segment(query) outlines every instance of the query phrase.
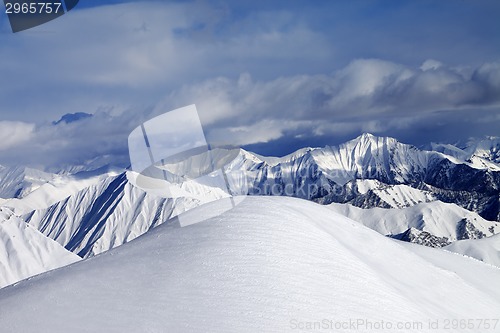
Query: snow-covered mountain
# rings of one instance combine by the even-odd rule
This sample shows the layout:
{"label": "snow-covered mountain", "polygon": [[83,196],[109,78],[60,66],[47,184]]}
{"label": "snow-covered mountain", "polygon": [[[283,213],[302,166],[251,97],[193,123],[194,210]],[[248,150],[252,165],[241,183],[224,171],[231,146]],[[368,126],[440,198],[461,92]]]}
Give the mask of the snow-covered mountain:
{"label": "snow-covered mountain", "polygon": [[[497,318],[500,311],[500,293],[496,285],[500,278],[500,270],[473,260],[437,249],[426,248],[410,250],[401,243],[383,236],[327,208],[304,200],[278,197],[248,197],[235,208],[219,216],[182,228],[174,221],[160,226],[134,241],[96,257],[33,278],[0,290],[0,326],[3,332],[131,332],[283,332],[304,330],[306,323],[316,322],[331,323],[331,330],[337,330],[335,324],[358,319],[362,321],[352,330],[349,325],[339,330],[346,332],[369,332],[368,323],[386,324],[408,323],[405,332],[435,332],[428,326],[429,320],[448,318]],[[208,216],[224,202],[220,200],[187,212],[182,218]],[[481,325],[474,332],[491,332]]]}
{"label": "snow-covered mountain", "polygon": [[152,228],[183,212],[207,202],[228,196],[219,189],[199,184],[184,184],[183,188],[164,183],[168,190],[168,198],[158,195],[153,192],[146,192],[135,185],[137,174],[128,171],[115,176],[110,175],[93,185],[83,189],[48,207],[32,211],[22,216],[25,220],[45,235],[55,240],[66,248],[84,258],[101,253],[131,240],[143,234]]}
{"label": "snow-covered mountain", "polygon": [[[389,208],[393,206],[380,196],[381,189],[386,190],[390,187],[405,185],[414,189],[412,195],[418,197],[408,201],[408,205],[434,199],[456,204],[477,213],[488,220],[500,221],[500,173],[497,169],[478,165],[439,152],[420,150],[413,146],[400,143],[393,138],[379,138],[369,134],[365,134],[340,146],[304,150],[281,159],[260,160],[255,168],[258,172],[253,180],[253,193],[268,194],[290,195],[317,201],[326,204],[334,202],[351,203],[359,207],[368,208],[376,206]],[[367,191],[360,188],[360,180],[372,180],[372,187]],[[367,184],[361,184],[364,189]],[[373,187],[374,183],[380,186]]]}
{"label": "snow-covered mountain", "polygon": [[431,143],[431,149],[453,157],[460,161],[464,161],[469,163],[477,168],[487,168],[493,171],[500,171],[500,138],[496,137],[488,137],[484,139],[470,139],[465,146],[461,148],[450,144],[441,144]]}
{"label": "snow-covered mountain", "polygon": [[[325,204],[334,202],[349,203],[362,208],[381,207],[407,207],[418,203],[439,200],[455,204],[477,213],[488,220],[500,220],[500,205],[498,201],[500,186],[500,170],[498,165],[491,161],[481,164],[473,163],[457,155],[447,155],[440,151],[431,151],[421,150],[411,145],[403,144],[392,138],[380,138],[369,134],[365,134],[338,147],[306,148],[281,158],[260,156],[240,149],[232,162],[227,165],[228,170],[244,172],[248,183],[249,193],[253,195],[282,195],[299,197]],[[170,165],[165,168],[178,174],[187,173],[191,170],[200,168],[200,161],[207,161],[206,157],[200,154],[174,167]]]}
{"label": "snow-covered mountain", "polygon": [[500,164],[500,137],[487,137],[489,138],[478,140],[473,140],[468,143],[466,150],[471,156],[470,158],[476,157],[484,159],[497,164]]}
{"label": "snow-covered mountain", "polygon": [[454,204],[449,204],[437,201],[426,203],[421,203],[405,208],[389,209],[377,208],[363,209],[347,204],[331,204],[327,206],[334,211],[350,218],[384,235],[411,242],[434,247],[442,247],[458,240],[467,239],[479,239],[500,233],[500,223],[485,220],[475,213],[464,209]]}
{"label": "snow-covered mountain", "polygon": [[[306,148],[281,158],[259,156],[241,149],[231,152],[216,150],[211,153],[213,159],[224,161],[228,179],[237,182],[231,175],[244,176],[249,195],[282,195],[299,197],[325,204],[344,203],[363,208],[397,208],[416,207],[401,217],[398,213],[389,213],[394,224],[382,233],[397,235],[402,239],[428,244],[443,245],[456,239],[488,236],[497,232],[496,227],[491,230],[485,226],[499,219],[500,209],[499,195],[500,173],[487,166],[473,165],[464,159],[437,151],[420,150],[391,138],[378,138],[369,134],[365,134],[338,147]],[[225,193],[215,185],[194,180],[170,187],[167,194],[150,189],[146,192],[138,185],[133,172],[110,172],[106,169],[107,174],[99,176],[92,172],[61,176],[66,180],[63,185],[54,186],[54,182],[49,182],[20,199],[12,199],[2,203],[50,238],[83,257],[92,256],[132,240],[169,218],[207,202],[224,197]],[[174,165],[161,166],[174,174],[201,172],[208,164],[206,155],[201,154]],[[480,215],[470,214],[458,205]],[[445,205],[437,200],[457,205]],[[370,221],[370,215],[362,220]],[[425,217],[426,225],[420,222]],[[492,158],[488,163],[496,163]]]}
{"label": "snow-covered mountain", "polygon": [[51,182],[64,182],[65,180],[60,176],[31,168],[16,166],[18,167],[10,167],[0,166],[0,198],[6,199],[15,198],[21,198],[35,190],[44,184]]}
{"label": "snow-covered mountain", "polygon": [[41,273],[73,263],[81,259],[81,258],[65,249],[55,241],[43,235],[32,226],[26,223],[16,216],[10,211],[4,208],[0,208],[0,288],[4,287],[10,284],[37,274]]}
{"label": "snow-covered mountain", "polygon": [[9,207],[17,215],[23,215],[38,209],[43,209],[55,204],[80,191],[93,185],[104,182],[108,177],[116,175],[120,173],[112,172],[101,174],[88,174],[84,177],[78,176],[68,176],[54,175],[54,178],[45,182],[36,188],[32,187],[24,188],[25,192],[24,196],[20,198],[3,199],[1,205]]}

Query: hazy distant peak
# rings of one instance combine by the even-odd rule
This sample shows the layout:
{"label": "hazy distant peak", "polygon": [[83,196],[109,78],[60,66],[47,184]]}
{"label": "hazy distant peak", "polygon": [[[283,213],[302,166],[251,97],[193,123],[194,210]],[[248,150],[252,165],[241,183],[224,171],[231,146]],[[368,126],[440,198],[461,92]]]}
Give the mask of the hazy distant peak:
{"label": "hazy distant peak", "polygon": [[76,113],[68,113],[62,116],[58,121],[54,121],[53,124],[57,125],[61,123],[65,123],[67,124],[79,121],[83,119],[89,118],[93,116],[94,115],[82,112],[78,112]]}

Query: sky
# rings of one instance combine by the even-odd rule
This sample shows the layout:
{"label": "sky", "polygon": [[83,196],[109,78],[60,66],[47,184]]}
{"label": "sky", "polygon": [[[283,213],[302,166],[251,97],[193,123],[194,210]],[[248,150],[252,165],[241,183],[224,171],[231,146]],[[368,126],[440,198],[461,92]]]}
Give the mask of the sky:
{"label": "sky", "polygon": [[[2,6],[0,16],[0,165],[20,164],[49,168],[77,165],[100,159],[128,166],[127,138],[131,131],[145,121],[175,108],[196,104],[208,141],[229,143],[266,155],[282,156],[304,146],[322,146],[339,144],[366,132],[381,136],[392,136],[403,142],[421,146],[431,142],[458,143],[473,137],[500,136],[500,1],[477,0],[291,1],[114,1],[81,0],[75,9],[57,19],[36,28],[13,34]],[[53,123],[70,113],[84,113],[93,115],[71,123]]]}

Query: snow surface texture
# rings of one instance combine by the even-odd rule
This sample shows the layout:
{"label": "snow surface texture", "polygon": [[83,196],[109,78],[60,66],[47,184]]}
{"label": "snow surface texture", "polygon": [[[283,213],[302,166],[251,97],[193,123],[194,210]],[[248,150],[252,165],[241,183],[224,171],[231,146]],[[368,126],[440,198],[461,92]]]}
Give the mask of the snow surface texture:
{"label": "snow surface texture", "polygon": [[[425,332],[429,318],[497,318],[500,311],[500,291],[495,286],[500,279],[500,269],[438,249],[426,249],[433,254],[428,256],[416,254],[402,245],[326,208],[304,200],[279,197],[248,197],[234,209],[200,223],[181,228],[174,222],[162,225],[134,241],[96,257],[33,278],[0,290],[0,326],[3,332],[276,332],[298,331],[293,326],[306,321],[364,319],[374,322],[422,322],[424,326],[406,330],[404,332]],[[224,203],[224,199],[187,212],[183,218],[209,216]],[[358,327],[357,332],[368,332],[373,330]]]}
{"label": "snow surface texture", "polygon": [[0,208],[0,288],[28,277],[73,263],[81,259],[76,255],[68,251],[51,239],[43,235],[33,227],[29,225],[17,217],[13,216],[12,212],[4,208]]}

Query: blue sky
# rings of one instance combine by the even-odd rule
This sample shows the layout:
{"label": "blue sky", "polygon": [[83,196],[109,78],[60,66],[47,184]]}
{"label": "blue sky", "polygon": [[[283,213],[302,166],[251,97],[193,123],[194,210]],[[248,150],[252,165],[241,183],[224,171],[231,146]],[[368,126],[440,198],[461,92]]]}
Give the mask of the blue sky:
{"label": "blue sky", "polygon": [[[103,155],[126,164],[128,133],[143,121],[174,108],[196,103],[211,141],[227,140],[266,154],[282,155],[302,146],[321,146],[343,142],[364,132],[393,136],[404,142],[420,145],[432,141],[455,142],[486,135],[500,136],[500,1],[454,1],[448,0],[390,1],[106,1],[82,0],[74,10],[60,18],[28,31],[12,35],[5,15],[0,13],[0,164],[18,163],[47,166],[81,163]],[[66,113],[86,112],[95,116],[70,124],[51,124]]]}

